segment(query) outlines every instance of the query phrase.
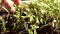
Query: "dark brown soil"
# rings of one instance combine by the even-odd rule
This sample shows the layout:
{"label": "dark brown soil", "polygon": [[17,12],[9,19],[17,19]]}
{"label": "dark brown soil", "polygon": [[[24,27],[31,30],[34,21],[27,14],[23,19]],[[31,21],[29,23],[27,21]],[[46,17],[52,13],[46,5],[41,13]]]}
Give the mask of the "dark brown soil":
{"label": "dark brown soil", "polygon": [[[28,31],[24,30],[26,29],[21,27],[14,30],[12,30],[13,25],[12,27],[11,25],[11,21],[12,23],[15,18],[13,17],[12,21],[8,15],[8,12],[2,10],[1,12],[0,10],[0,16],[2,16],[5,20],[9,20],[8,21],[7,25],[5,25],[7,29],[8,27],[9,29],[9,31],[5,32],[3,32],[2,28],[1,30],[2,23],[0,21],[0,34],[28,34]],[[60,28],[53,30],[55,29],[51,26],[46,26],[41,29],[39,28],[36,29],[37,34],[60,34]],[[18,26],[21,24],[17,25]],[[8,16],[8,19],[7,18]],[[23,29],[20,29],[21,28]]]}

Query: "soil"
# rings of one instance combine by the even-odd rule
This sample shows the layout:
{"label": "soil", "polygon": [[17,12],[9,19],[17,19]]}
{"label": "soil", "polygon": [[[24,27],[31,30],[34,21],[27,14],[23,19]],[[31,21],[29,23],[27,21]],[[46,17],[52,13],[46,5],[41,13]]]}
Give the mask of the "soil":
{"label": "soil", "polygon": [[[0,16],[2,16],[4,19],[7,20],[7,16],[8,16],[8,21],[9,23],[7,23],[7,25],[5,25],[8,28],[10,29],[7,32],[3,32],[3,30],[1,29],[2,23],[0,22],[0,34],[28,34],[28,31],[25,30],[25,28],[21,28],[21,27],[14,30],[11,29],[13,26],[11,26],[11,22],[16,18],[13,18],[12,20],[9,19],[10,17],[8,15],[9,15],[8,12],[6,12],[5,10],[0,10]],[[37,34],[60,34],[60,28],[55,29],[52,26],[45,26],[44,28],[41,29],[39,28],[36,29]],[[18,24],[17,26],[19,26]],[[21,28],[21,29],[20,29]]]}

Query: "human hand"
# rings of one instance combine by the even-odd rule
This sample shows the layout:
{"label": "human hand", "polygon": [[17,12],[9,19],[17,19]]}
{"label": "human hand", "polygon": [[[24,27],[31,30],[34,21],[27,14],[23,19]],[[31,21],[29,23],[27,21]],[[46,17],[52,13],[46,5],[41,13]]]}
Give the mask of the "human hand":
{"label": "human hand", "polygon": [[14,13],[15,11],[15,7],[13,7],[14,2],[17,6],[18,5],[20,4],[20,0],[12,0],[14,1],[10,0],[0,0],[0,8],[2,4],[4,6],[5,6],[10,13]]}

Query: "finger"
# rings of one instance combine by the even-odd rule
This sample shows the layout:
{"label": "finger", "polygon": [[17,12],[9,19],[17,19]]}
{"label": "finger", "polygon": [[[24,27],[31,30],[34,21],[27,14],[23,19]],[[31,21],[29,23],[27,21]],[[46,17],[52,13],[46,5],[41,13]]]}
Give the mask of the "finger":
{"label": "finger", "polygon": [[13,6],[13,2],[10,0],[4,0],[3,4],[9,11],[11,13],[15,12],[15,8]]}
{"label": "finger", "polygon": [[1,2],[3,1],[0,0],[0,8],[1,6]]}

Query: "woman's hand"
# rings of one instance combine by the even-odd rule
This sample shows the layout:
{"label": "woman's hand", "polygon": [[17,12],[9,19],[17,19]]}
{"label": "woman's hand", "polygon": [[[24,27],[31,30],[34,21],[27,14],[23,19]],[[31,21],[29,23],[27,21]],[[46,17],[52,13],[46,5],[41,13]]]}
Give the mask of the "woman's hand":
{"label": "woman's hand", "polygon": [[9,13],[14,13],[15,11],[15,7],[13,7],[14,2],[17,6],[18,5],[20,4],[20,0],[12,0],[14,1],[10,0],[0,0],[0,8],[2,4],[4,6],[11,12]]}

